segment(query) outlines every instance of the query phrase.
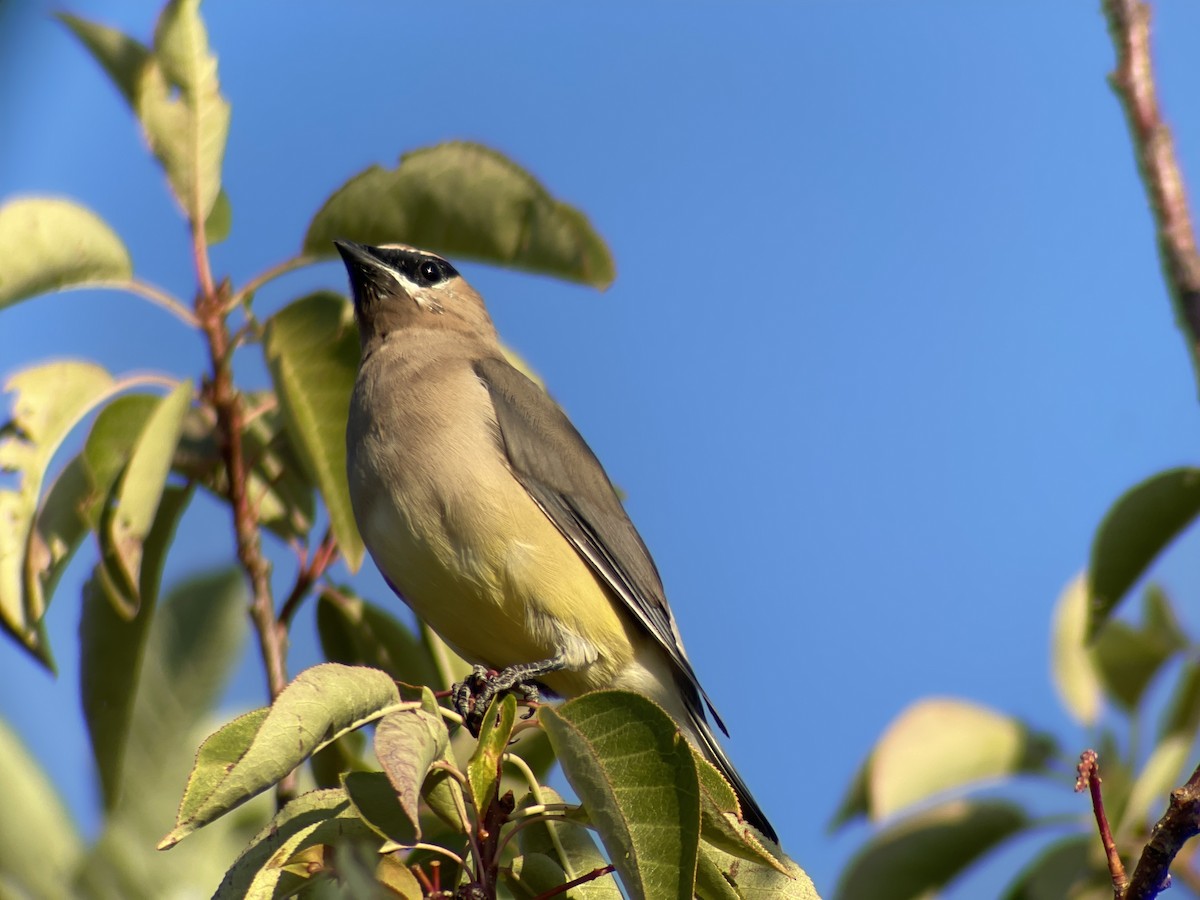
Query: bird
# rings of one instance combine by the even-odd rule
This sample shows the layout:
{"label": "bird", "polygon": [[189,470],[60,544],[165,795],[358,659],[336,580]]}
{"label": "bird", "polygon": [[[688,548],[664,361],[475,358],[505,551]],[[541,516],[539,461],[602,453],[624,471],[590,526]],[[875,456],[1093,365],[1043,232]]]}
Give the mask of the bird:
{"label": "bird", "polygon": [[743,819],[775,844],[779,837],[719,742],[705,713],[728,735],[687,656],[657,568],[602,465],[561,408],[548,393],[509,362],[483,300],[446,258],[405,244],[368,245],[335,240],[348,273],[361,352],[347,426],[347,473],[353,512],[366,547],[391,589],[447,644],[475,667],[472,677],[454,689],[460,712],[482,714],[493,694],[508,689],[536,699],[539,686],[564,699],[602,688],[635,692],[654,700],[718,769],[736,793]]}

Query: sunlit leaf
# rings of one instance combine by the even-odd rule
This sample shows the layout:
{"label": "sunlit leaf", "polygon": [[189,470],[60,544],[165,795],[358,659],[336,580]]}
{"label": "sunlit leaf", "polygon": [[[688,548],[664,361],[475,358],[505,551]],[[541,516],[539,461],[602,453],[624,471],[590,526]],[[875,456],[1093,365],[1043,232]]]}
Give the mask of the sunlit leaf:
{"label": "sunlit leaf", "polygon": [[18,301],[40,294],[90,282],[125,279],[131,275],[132,266],[128,252],[122,242],[106,223],[93,212],[69,200],[49,197],[28,197],[11,200],[0,206],[0,309]]}
{"label": "sunlit leaf", "polygon": [[83,851],[83,843],[63,802],[38,762],[10,728],[0,719],[0,770],[3,774],[4,798],[0,805],[0,873],[23,888],[22,896],[66,900],[73,895],[70,889],[71,877]]}
{"label": "sunlit leaf", "polygon": [[739,804],[735,793],[718,769],[701,754],[698,749],[692,748],[698,773],[701,796],[701,832],[703,841],[731,855],[758,865],[766,865],[786,875],[786,869],[767,849],[754,830],[741,821]]}
{"label": "sunlit leaf", "polygon": [[1163,549],[1200,514],[1200,469],[1178,468],[1155,475],[1126,492],[1110,509],[1099,527],[1092,546],[1088,577],[1090,599],[1089,638],[1094,637],[1115,608]]}
{"label": "sunlit leaf", "polygon": [[629,893],[635,898],[692,898],[700,834],[700,803],[698,777],[690,746],[668,716],[647,698],[625,692],[605,691],[583,695],[558,707],[542,706],[537,713],[555,748],[565,776],[582,801]]}
{"label": "sunlit leaf", "polygon": [[1188,762],[1194,739],[1192,735],[1178,735],[1168,738],[1157,745],[1134,782],[1117,828],[1116,834],[1138,834],[1148,827],[1151,818],[1157,819],[1166,809],[1171,790],[1186,779],[1184,768]]}
{"label": "sunlit leaf", "polygon": [[304,253],[321,257],[334,255],[334,239],[350,239],[370,244],[407,243],[459,259],[472,259],[555,276],[603,288],[609,286],[616,274],[608,248],[579,210],[555,199],[527,171],[494,150],[474,143],[452,142],[424,148],[404,155],[395,169],[372,166],[335,191],[311,222],[303,244]]}
{"label": "sunlit leaf", "polygon": [[160,402],[160,398],[147,394],[130,394],[116,398],[105,406],[96,417],[88,434],[81,455],[91,490],[82,511],[89,527],[98,532],[102,530],[104,517],[111,508],[113,490],[132,453],[138,437]]}
{"label": "sunlit leaf", "polygon": [[152,61],[150,50],[140,42],[114,28],[89,21],[66,12],[57,12],[56,17],[68,27],[92,54],[104,69],[132,109],[135,103],[137,90],[144,67]]}
{"label": "sunlit leaf", "polygon": [[870,808],[869,791],[870,757],[857,768],[838,808],[828,826],[830,831],[836,831],[846,824],[860,817],[866,817],[869,813]]}
{"label": "sunlit leaf", "polygon": [[289,434],[312,481],[317,485],[329,511],[332,529],[344,559],[353,571],[361,564],[364,548],[353,516],[346,473],[346,425],[359,356],[359,341],[347,301],[331,292],[317,292],[295,301],[271,317],[267,324],[263,348],[287,423]]}
{"label": "sunlit leaf", "polygon": [[958,800],[906,817],[880,832],[858,851],[843,871],[834,896],[840,900],[901,900],[934,896],[955,878],[1007,839],[1029,826],[1030,822],[1023,810],[1012,804],[994,801],[969,801]]}
{"label": "sunlit leaf", "polygon": [[192,223],[202,226],[212,211],[221,187],[221,170],[230,118],[230,106],[220,93],[216,60],[209,51],[206,28],[199,14],[200,0],[171,0],[160,16],[154,35],[154,58],[142,68],[136,90],[135,110],[153,152],[162,164],[177,200]]}
{"label": "sunlit leaf", "polygon": [[999,779],[1024,771],[1043,770],[1051,753],[1045,739],[1034,736],[1020,721],[980,705],[949,698],[918,700],[892,722],[873,750],[868,781],[871,817],[877,821],[944,791],[992,779]]}
{"label": "sunlit leaf", "polygon": [[145,543],[155,519],[184,419],[192,399],[192,383],[185,380],[159,402],[134,443],[129,460],[114,491],[115,506],[107,522],[106,534],[108,547],[115,555],[125,582],[135,601],[139,603],[140,576]]}
{"label": "sunlit leaf", "polygon": [[510,694],[505,694],[494,699],[483,720],[476,748],[467,766],[468,783],[475,809],[482,813],[495,798],[500,778],[501,757],[508,745],[516,719],[516,698]]}
{"label": "sunlit leaf", "polygon": [[229,746],[230,755],[222,761],[226,772],[214,780],[212,761],[202,773],[198,768],[189,779],[178,813],[176,826],[159,844],[160,850],[170,847],[203,825],[269,787],[302,763],[308,756],[337,737],[399,709],[399,696],[394,682],[382,671],[327,663],[310,668],[295,678],[276,700],[252,737],[243,746]]}
{"label": "sunlit leaf", "polygon": [[32,618],[39,619],[43,616],[63,572],[87,532],[86,524],[82,517],[82,509],[91,488],[82,460],[76,456],[64,467],[43,500],[30,531],[25,564],[25,580],[26,602]]}
{"label": "sunlit leaf", "polygon": [[750,863],[707,844],[702,844],[697,879],[697,893],[701,900],[723,900],[732,896],[747,900],[820,900],[814,885],[806,873],[792,860],[785,858],[781,861],[782,872],[775,868]]}
{"label": "sunlit leaf", "polygon": [[1081,574],[1072,580],[1060,595],[1054,611],[1051,648],[1051,675],[1060,699],[1070,715],[1078,722],[1085,725],[1094,725],[1101,712],[1103,701],[1103,686],[1092,655],[1086,641],[1088,610],[1088,590],[1085,576]]}
{"label": "sunlit leaf", "polygon": [[287,862],[301,849],[343,837],[372,837],[372,832],[360,818],[342,789],[331,789],[304,794],[286,805],[266,827],[262,829],[229,870],[213,896],[213,900],[241,900],[252,897],[267,898],[276,896],[275,889],[286,874],[283,870]]}
{"label": "sunlit leaf", "polygon": [[15,489],[0,489],[0,618],[5,628],[43,663],[49,664],[49,650],[42,637],[40,623],[44,610],[44,597],[25,595],[25,574],[38,500],[49,463],[68,433],[94,406],[108,396],[115,382],[100,366],[78,361],[65,361],[35,366],[12,375],[4,389],[14,393],[12,420],[0,430],[0,471],[16,473],[18,480]]}
{"label": "sunlit leaf", "polygon": [[210,246],[220,243],[227,239],[231,231],[232,225],[232,206],[228,196],[223,187],[219,192],[204,224],[205,237]]}

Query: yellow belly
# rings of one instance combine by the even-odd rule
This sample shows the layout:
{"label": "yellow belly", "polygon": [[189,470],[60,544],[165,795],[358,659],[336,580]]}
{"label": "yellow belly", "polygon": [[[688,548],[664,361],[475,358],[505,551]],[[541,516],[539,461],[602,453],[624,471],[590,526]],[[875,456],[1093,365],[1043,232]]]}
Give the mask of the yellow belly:
{"label": "yellow belly", "polygon": [[619,608],[585,562],[517,482],[504,472],[513,487],[474,493],[457,501],[440,494],[434,503],[417,491],[399,500],[376,493],[360,516],[367,545],[377,565],[417,615],[466,660],[495,669],[566,655],[569,669],[545,677],[545,686],[564,697],[611,685],[633,658],[636,625]]}

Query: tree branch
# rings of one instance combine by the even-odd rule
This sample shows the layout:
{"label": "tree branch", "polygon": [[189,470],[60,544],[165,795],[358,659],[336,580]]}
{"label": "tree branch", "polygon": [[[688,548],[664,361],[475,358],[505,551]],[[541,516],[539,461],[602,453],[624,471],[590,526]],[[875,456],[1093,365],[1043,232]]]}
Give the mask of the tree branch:
{"label": "tree branch", "polygon": [[[1109,80],[1125,112],[1138,165],[1153,214],[1164,275],[1180,324],[1185,332],[1194,368],[1200,376],[1200,259],[1181,172],[1169,130],[1162,118],[1154,80],[1150,44],[1150,7],[1142,0],[1101,0],[1118,63]],[[1185,784],[1171,793],[1169,809],[1155,825],[1122,900],[1148,900],[1157,896],[1169,883],[1169,867],[1187,840],[1200,832],[1200,767]]]}
{"label": "tree branch", "polygon": [[1171,792],[1168,810],[1153,827],[1150,838],[1138,862],[1124,900],[1151,900],[1159,895],[1170,883],[1169,867],[1187,840],[1200,833],[1200,766],[1184,785]]}
{"label": "tree branch", "polygon": [[1194,367],[1200,377],[1200,263],[1183,180],[1169,129],[1162,119],[1154,81],[1150,49],[1150,7],[1141,0],[1101,0],[1117,56],[1117,67],[1110,77],[1110,82],[1125,112],[1139,168],[1153,214],[1165,280],[1187,340]]}
{"label": "tree branch", "polygon": [[[262,553],[260,532],[253,505],[247,493],[247,464],[242,439],[245,426],[241,395],[233,386],[230,337],[225,312],[229,291],[227,282],[215,287],[210,272],[200,271],[200,290],[195,303],[196,318],[206,338],[210,357],[211,373],[204,387],[204,395],[215,412],[217,440],[226,472],[238,559],[250,582],[252,594],[250,615],[257,633],[266,672],[270,699],[274,702],[288,682],[286,665],[287,627],[276,620],[270,580],[270,566]],[[293,772],[278,783],[276,791],[277,804],[280,808],[296,794],[296,780]],[[207,267],[202,236],[197,242],[196,262],[199,270]]]}

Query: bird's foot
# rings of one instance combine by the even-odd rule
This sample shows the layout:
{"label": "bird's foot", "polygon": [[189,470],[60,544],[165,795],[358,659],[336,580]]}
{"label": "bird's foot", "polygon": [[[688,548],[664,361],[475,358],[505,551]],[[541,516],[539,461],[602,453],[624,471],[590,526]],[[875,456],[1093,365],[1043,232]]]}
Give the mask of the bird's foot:
{"label": "bird's foot", "polygon": [[[513,665],[498,672],[476,664],[467,678],[451,687],[455,710],[463,717],[464,724],[473,736],[477,737],[484,717],[493,699],[499,694],[506,692],[515,693],[528,702],[537,702],[541,693],[536,679],[550,672],[556,671],[564,667],[563,661],[557,658],[538,662]],[[532,710],[526,716],[532,715]]]}

